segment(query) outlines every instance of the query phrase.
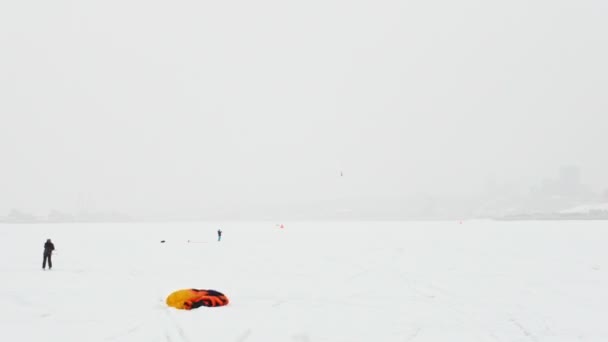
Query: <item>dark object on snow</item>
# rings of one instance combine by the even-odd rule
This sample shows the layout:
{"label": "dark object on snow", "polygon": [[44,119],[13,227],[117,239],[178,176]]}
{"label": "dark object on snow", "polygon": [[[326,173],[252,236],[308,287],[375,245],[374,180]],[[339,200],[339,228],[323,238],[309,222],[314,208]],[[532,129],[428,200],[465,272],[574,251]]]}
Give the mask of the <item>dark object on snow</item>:
{"label": "dark object on snow", "polygon": [[165,243],[165,240],[161,240],[160,243]]}
{"label": "dark object on snow", "polygon": [[51,257],[53,252],[55,248],[53,243],[48,238],[44,245],[43,260],[43,269],[47,268],[46,267],[47,262],[48,260],[49,269],[53,268],[52,267],[52,261]]}
{"label": "dark object on snow", "polygon": [[218,241],[221,241],[222,232],[221,229],[218,229],[217,233],[218,235]]}

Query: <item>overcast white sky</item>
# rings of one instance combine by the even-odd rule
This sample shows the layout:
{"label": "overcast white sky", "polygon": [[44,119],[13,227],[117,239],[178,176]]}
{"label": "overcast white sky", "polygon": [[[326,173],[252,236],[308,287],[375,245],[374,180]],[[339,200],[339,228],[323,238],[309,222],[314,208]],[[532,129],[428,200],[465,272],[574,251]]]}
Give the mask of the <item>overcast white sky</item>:
{"label": "overcast white sky", "polygon": [[608,187],[608,2],[604,0],[424,1],[331,0],[287,1],[164,1],[136,0],[68,1],[0,1],[0,215],[13,207],[46,213],[49,209],[76,210],[84,204],[98,210],[114,209],[136,213],[167,212],[190,212],[211,206],[245,206],[257,202],[273,204],[333,198],[337,196],[396,197],[423,194],[464,196],[481,191],[487,180],[531,185],[556,174],[560,165],[579,165],[584,182],[600,190]]}

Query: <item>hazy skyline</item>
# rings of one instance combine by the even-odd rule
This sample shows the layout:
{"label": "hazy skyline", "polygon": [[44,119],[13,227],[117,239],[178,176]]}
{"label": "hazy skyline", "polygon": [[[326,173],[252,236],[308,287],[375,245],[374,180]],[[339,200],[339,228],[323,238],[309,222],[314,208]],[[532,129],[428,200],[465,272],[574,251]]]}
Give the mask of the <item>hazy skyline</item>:
{"label": "hazy skyline", "polygon": [[183,214],[223,208],[245,208],[257,203],[269,206],[353,198],[413,198],[417,196],[469,196],[482,192],[488,181],[528,187],[557,174],[561,165],[578,165],[584,183],[599,191],[608,188],[608,134],[608,3],[599,0],[486,2],[482,1],[309,1],[298,4],[264,0],[258,2],[130,1],[58,2],[31,1],[3,2],[0,10],[0,215],[14,207],[44,213],[51,209],[75,211],[84,205],[96,210],[116,210],[136,214]]}

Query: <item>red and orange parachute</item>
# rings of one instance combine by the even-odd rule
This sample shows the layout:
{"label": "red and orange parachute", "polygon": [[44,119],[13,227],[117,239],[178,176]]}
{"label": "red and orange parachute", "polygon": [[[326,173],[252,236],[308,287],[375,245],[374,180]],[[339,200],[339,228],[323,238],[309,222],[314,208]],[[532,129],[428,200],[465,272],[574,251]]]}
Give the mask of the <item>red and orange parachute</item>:
{"label": "red and orange parachute", "polygon": [[190,289],[184,289],[173,292],[166,299],[166,305],[179,309],[189,310],[204,306],[209,307],[224,306],[228,304],[229,302],[228,298],[223,294],[214,290]]}

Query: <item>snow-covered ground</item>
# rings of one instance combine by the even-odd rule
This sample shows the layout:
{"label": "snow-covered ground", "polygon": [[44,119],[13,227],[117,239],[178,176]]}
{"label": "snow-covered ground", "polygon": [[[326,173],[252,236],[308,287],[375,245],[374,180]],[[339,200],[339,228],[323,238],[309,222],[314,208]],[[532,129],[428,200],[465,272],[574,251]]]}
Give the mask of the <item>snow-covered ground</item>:
{"label": "snow-covered ground", "polygon": [[[460,222],[431,222],[285,223],[285,229],[279,229],[275,223],[252,223],[74,224],[0,225],[0,334],[6,342],[33,341],[79,342],[108,341],[152,342],[156,341],[271,342],[436,341],[440,342],[467,341],[595,341],[608,342],[608,221],[517,222],[467,221]],[[163,301],[172,291],[189,287],[220,290],[231,299],[229,306],[182,311],[167,307]],[[41,270],[43,242],[50,237],[57,247],[53,271]],[[223,242],[215,241],[218,226],[224,231]]]}

